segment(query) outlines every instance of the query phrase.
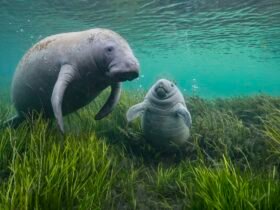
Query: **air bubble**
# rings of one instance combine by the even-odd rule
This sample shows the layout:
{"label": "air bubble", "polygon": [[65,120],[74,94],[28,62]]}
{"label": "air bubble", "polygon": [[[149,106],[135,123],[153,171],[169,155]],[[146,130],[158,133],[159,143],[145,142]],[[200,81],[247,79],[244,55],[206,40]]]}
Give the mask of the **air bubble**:
{"label": "air bubble", "polygon": [[197,83],[197,81],[194,77],[194,79],[192,79],[192,87],[191,85],[192,89],[192,93],[193,95],[197,95],[197,94],[199,87]]}

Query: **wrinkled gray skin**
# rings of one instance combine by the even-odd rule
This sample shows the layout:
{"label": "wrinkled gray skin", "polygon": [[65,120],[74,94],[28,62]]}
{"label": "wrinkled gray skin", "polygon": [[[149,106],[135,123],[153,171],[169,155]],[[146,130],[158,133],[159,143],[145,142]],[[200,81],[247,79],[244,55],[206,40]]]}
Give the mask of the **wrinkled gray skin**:
{"label": "wrinkled gray skin", "polygon": [[33,111],[42,113],[43,117],[50,118],[55,117],[61,131],[64,132],[63,120],[62,116],[69,114],[88,104],[106,88],[111,85],[111,93],[108,99],[95,118],[97,121],[110,113],[119,100],[122,81],[132,80],[138,77],[139,73],[139,63],[126,40],[112,30],[95,28],[90,30],[78,32],[66,33],[50,36],[42,40],[33,46],[24,56],[17,67],[13,80],[12,87],[12,101],[17,111],[17,115],[5,123],[15,128],[24,120],[26,115]]}
{"label": "wrinkled gray skin", "polygon": [[130,108],[127,112],[126,116],[128,121],[129,122],[138,117],[141,116],[141,123],[143,131],[145,136],[150,142],[159,147],[179,147],[184,146],[190,136],[190,129],[192,121],[191,116],[186,106],[183,95],[181,93],[174,83],[165,79],[160,79],[154,84],[148,92],[143,102],[135,105]]}

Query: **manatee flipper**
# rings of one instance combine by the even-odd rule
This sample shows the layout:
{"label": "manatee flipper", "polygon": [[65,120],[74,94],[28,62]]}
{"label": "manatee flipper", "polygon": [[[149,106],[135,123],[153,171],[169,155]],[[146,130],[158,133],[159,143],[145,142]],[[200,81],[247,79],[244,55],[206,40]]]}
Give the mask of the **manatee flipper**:
{"label": "manatee flipper", "polygon": [[121,84],[122,83],[118,82],[111,85],[111,91],[110,95],[107,100],[106,102],[97,114],[96,113],[95,120],[99,120],[103,118],[109,114],[109,112],[110,114],[118,102],[120,98],[121,90]]}
{"label": "manatee flipper", "polygon": [[53,93],[52,91],[51,101],[54,114],[55,117],[58,124],[59,128],[62,133],[64,133],[63,115],[62,112],[62,103],[65,91],[69,84],[76,78],[77,74],[77,73],[74,68],[70,65],[68,64],[66,64],[62,66],[59,73],[58,78],[54,86]]}
{"label": "manatee flipper", "polygon": [[175,110],[177,115],[183,118],[184,121],[186,125],[190,128],[192,123],[192,119],[190,114],[188,110],[183,104],[179,103],[176,105],[176,109]]}
{"label": "manatee flipper", "polygon": [[0,124],[0,129],[3,129],[7,127],[11,127],[15,129],[16,128],[25,120],[25,118],[19,115],[15,115],[15,116],[6,121],[1,125]]}
{"label": "manatee flipper", "polygon": [[146,108],[146,106],[144,102],[137,104],[129,108],[126,114],[127,121],[130,122],[136,118],[143,114],[143,113]]}

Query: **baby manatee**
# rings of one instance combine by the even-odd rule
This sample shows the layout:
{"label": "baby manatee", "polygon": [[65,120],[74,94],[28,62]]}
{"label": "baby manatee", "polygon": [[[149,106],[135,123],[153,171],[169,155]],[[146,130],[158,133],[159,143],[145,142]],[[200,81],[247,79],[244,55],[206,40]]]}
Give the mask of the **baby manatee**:
{"label": "baby manatee", "polygon": [[192,122],[191,116],[186,106],[183,95],[173,82],[165,79],[160,79],[153,85],[145,96],[144,101],[131,107],[127,112],[126,117],[129,122],[138,117],[141,116],[141,125],[145,136],[147,140],[157,147],[168,148],[172,148],[176,147],[179,148],[184,146],[190,136],[190,130]]}

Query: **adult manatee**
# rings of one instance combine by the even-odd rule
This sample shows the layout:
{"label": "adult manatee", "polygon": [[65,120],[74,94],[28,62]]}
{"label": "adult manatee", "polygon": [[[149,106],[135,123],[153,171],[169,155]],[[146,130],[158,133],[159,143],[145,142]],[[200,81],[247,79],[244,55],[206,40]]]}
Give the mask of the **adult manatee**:
{"label": "adult manatee", "polygon": [[55,117],[61,131],[64,132],[63,120],[63,116],[73,112],[88,104],[106,88],[111,86],[111,94],[104,105],[95,117],[96,120],[103,118],[111,112],[119,100],[121,87],[121,82],[137,78],[139,74],[139,63],[126,40],[117,33],[107,29],[98,28],[79,32],[64,33],[50,36],[40,41],[27,51],[19,63],[13,78],[12,87],[12,101],[17,111],[17,115],[6,122],[5,125],[16,127],[24,120],[27,115],[34,111],[42,113],[43,117],[48,118]]}
{"label": "adult manatee", "polygon": [[174,146],[179,147],[184,145],[187,141],[190,136],[190,129],[192,121],[191,116],[186,106],[183,95],[181,93],[174,83],[165,79],[160,79],[154,84],[148,92],[143,102],[135,105],[130,108],[127,112],[126,117],[129,122],[138,117],[142,115],[141,122],[142,128],[145,136],[150,142],[157,146],[162,147],[170,147],[170,148]]}

